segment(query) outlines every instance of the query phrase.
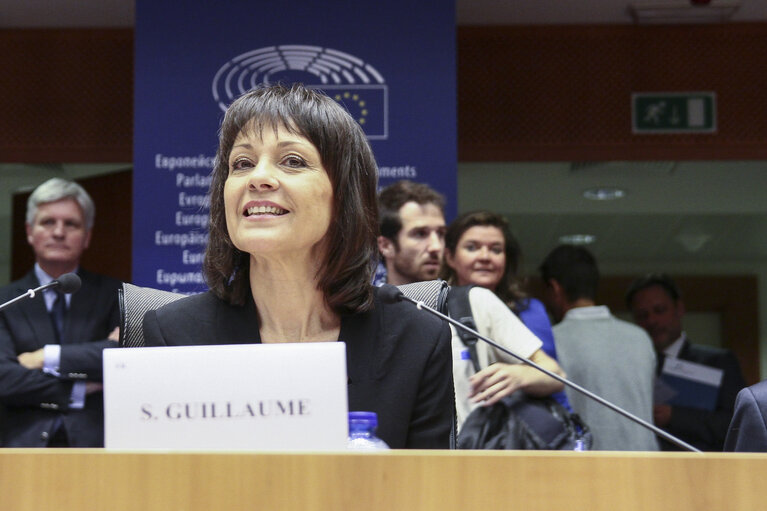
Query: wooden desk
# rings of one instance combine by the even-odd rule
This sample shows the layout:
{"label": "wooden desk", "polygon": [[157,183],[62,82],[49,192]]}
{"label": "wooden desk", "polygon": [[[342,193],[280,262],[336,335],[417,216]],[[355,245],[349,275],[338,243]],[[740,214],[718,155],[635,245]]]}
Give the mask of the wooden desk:
{"label": "wooden desk", "polygon": [[351,511],[355,509],[397,511],[424,510],[567,510],[717,511],[765,509],[764,487],[767,470],[767,454],[625,453],[420,451],[398,451],[370,454],[339,453],[335,454],[192,453],[120,452],[92,449],[0,449],[0,509],[11,511],[84,510],[112,511],[131,510],[149,511],[244,510],[316,510]]}

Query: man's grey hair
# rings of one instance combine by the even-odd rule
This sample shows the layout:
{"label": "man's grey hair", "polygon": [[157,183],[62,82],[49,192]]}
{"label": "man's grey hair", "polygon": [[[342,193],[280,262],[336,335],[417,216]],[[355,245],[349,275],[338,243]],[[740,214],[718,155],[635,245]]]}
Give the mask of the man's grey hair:
{"label": "man's grey hair", "polygon": [[66,180],[61,178],[51,178],[40,185],[34,190],[27,201],[26,220],[26,224],[33,225],[40,204],[48,203],[70,198],[76,201],[79,205],[83,212],[87,230],[93,227],[95,216],[95,206],[89,194],[80,185],[73,181]]}

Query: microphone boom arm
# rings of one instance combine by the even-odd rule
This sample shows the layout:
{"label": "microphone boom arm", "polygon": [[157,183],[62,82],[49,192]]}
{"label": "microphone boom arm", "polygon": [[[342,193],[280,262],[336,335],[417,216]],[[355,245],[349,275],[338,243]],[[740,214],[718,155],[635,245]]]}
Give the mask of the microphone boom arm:
{"label": "microphone boom arm", "polygon": [[17,302],[27,298],[33,299],[37,293],[53,287],[60,287],[62,292],[68,294],[73,293],[80,289],[81,282],[80,278],[74,273],[66,273],[46,284],[38,287],[34,289],[30,289],[15,298],[4,303],[0,304],[0,311],[1,311]]}
{"label": "microphone boom arm", "polygon": [[34,298],[37,293],[45,290],[52,287],[60,285],[56,279],[47,284],[34,289],[29,289],[24,293],[11,300],[0,305],[0,311],[1,311],[17,302],[27,298]]}
{"label": "microphone boom arm", "polygon": [[586,389],[546,369],[526,358],[520,356],[479,333],[460,322],[426,305],[422,302],[413,299],[400,292],[397,297],[400,300],[405,300],[415,304],[418,309],[425,310],[457,327],[469,332],[499,350],[542,372],[550,377],[592,399],[653,432],[668,441],[688,451],[703,453],[700,450],[654,425],[649,423]]}

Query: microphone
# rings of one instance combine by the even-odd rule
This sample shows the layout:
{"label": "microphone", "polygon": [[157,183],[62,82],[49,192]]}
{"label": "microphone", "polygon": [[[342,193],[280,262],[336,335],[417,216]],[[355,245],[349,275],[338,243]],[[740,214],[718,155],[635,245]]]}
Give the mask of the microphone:
{"label": "microphone", "polygon": [[60,287],[60,291],[65,294],[70,294],[74,293],[80,289],[81,285],[81,280],[77,274],[73,273],[67,273],[62,275],[57,279],[52,282],[56,283]]}
{"label": "microphone", "polygon": [[26,298],[33,298],[39,292],[52,288],[58,287],[62,293],[69,294],[73,293],[79,290],[81,286],[81,279],[74,273],[67,273],[62,275],[57,279],[53,280],[49,283],[34,289],[30,289],[25,293],[15,298],[0,305],[0,311],[1,311],[13,304]]}
{"label": "microphone", "polygon": [[657,435],[686,450],[699,453],[703,452],[678,438],[655,426],[573,382],[554,373],[502,346],[462,323],[424,304],[407,296],[395,286],[388,284],[379,287],[378,297],[385,303],[395,303],[399,301],[407,301],[415,304],[418,309],[424,310],[448,322],[456,327],[468,332],[499,350],[534,368],[550,377],[592,399],[651,431]]}

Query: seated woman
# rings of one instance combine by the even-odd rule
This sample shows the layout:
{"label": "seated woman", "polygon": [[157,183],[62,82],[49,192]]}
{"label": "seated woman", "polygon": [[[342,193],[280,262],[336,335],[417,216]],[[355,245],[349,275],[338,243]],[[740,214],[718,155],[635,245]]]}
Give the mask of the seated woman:
{"label": "seated woman", "polygon": [[[514,239],[501,228],[505,223],[501,217],[490,212],[474,212],[461,215],[449,225],[445,235],[445,255],[440,276],[454,286],[475,285],[469,293],[469,300],[478,332],[492,339],[502,346],[561,376],[563,372],[555,360],[545,352],[545,345],[509,308],[523,309],[531,306],[536,313],[532,317],[536,330],[541,331],[541,325],[548,325],[548,333],[543,329],[543,338],[550,341],[550,346],[553,351],[553,338],[550,325],[540,302],[531,302],[522,292],[515,274],[517,260]],[[461,353],[465,348],[459,336],[454,335],[452,340],[454,355],[454,376],[459,427],[473,408],[480,404],[490,405],[518,390],[537,397],[562,393],[563,384],[510,356],[482,342],[476,343],[477,355],[482,369],[476,373],[471,363],[464,361]]]}
{"label": "seated woman", "polygon": [[323,94],[298,85],[288,88],[279,85],[254,89],[233,102],[224,116],[210,191],[210,237],[203,269],[210,291],[182,299],[145,315],[144,330],[147,345],[185,345],[338,341],[346,343],[349,410],[378,412],[378,434],[391,448],[448,448],[454,417],[449,327],[405,302],[384,305],[377,297],[377,290],[370,284],[377,253],[376,163],[364,133],[342,106]]}

